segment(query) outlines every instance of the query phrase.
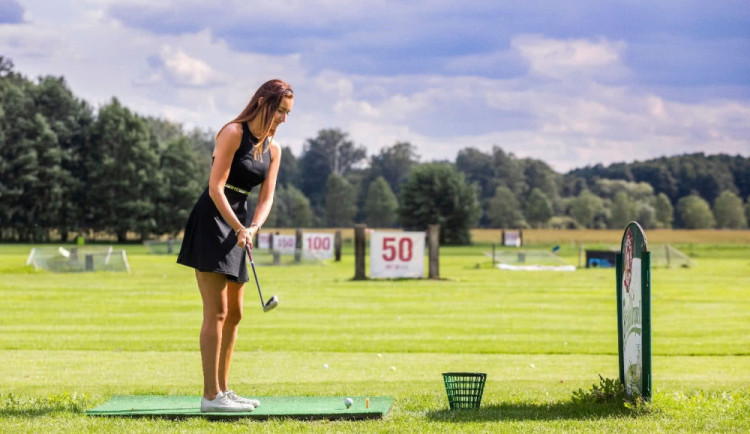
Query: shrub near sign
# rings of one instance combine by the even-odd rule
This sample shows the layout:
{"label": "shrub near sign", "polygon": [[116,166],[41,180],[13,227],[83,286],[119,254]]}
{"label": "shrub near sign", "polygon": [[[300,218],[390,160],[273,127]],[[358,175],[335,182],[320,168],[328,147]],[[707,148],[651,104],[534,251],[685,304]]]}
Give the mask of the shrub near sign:
{"label": "shrub near sign", "polygon": [[372,231],[370,238],[370,278],[424,278],[424,272],[425,232],[386,232]]}

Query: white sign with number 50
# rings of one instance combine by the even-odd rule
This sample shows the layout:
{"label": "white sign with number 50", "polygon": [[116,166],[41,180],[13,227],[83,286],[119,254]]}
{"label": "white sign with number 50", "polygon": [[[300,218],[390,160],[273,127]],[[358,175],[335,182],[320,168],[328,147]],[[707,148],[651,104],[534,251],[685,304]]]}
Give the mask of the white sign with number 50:
{"label": "white sign with number 50", "polygon": [[425,272],[424,268],[425,232],[386,232],[372,231],[370,237],[370,278],[423,278]]}

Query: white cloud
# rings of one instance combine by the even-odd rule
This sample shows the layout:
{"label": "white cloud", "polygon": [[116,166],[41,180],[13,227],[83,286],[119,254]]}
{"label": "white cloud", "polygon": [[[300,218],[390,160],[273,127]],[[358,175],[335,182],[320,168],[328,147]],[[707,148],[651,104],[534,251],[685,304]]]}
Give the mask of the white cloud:
{"label": "white cloud", "polygon": [[[632,84],[634,76],[625,61],[630,46],[624,41],[598,37],[570,39],[524,33],[512,36],[504,46],[445,55],[444,66],[428,73],[347,73],[342,66],[350,60],[343,57],[321,69],[307,66],[319,45],[338,44],[336,38],[311,39],[311,50],[279,54],[252,51],[253,39],[240,52],[210,29],[184,34],[158,34],[126,26],[102,11],[121,2],[113,0],[85,0],[63,11],[45,9],[43,2],[30,2],[29,13],[33,18],[28,24],[0,27],[0,52],[11,57],[20,71],[33,77],[42,74],[64,75],[75,93],[97,106],[114,96],[140,114],[164,117],[187,126],[216,129],[239,112],[262,81],[278,77],[288,81],[295,87],[295,107],[287,123],[279,131],[278,140],[299,154],[305,140],[324,128],[340,128],[374,154],[397,141],[411,141],[425,160],[454,159],[459,149],[470,146],[489,151],[494,144],[519,156],[542,159],[561,171],[588,164],[607,163],[697,151],[750,154],[750,104],[747,100],[706,98],[695,102],[678,102],[647,86]],[[393,14],[388,2],[380,2],[376,12],[367,16],[358,5],[354,13],[333,0],[311,4],[295,0],[264,6],[264,11],[290,8],[284,18],[293,24],[301,12],[313,6],[332,13],[319,28],[347,24],[355,35],[368,35],[370,47],[379,44],[372,24],[361,20]],[[228,11],[237,11],[231,22],[241,22],[249,16],[248,8],[236,5]],[[488,73],[508,63],[518,64],[502,79]],[[399,32],[386,37],[386,44],[398,43]],[[414,28],[414,35],[428,34],[422,28]],[[361,56],[378,58],[364,49]]]}
{"label": "white cloud", "polygon": [[520,57],[518,53],[510,50],[498,50],[488,53],[476,53],[465,55],[458,55],[448,59],[445,63],[446,71],[457,73],[470,74],[474,75],[481,74],[487,76],[491,76],[493,71],[503,70],[518,63]]}
{"label": "white cloud", "polygon": [[605,39],[601,39],[596,42],[584,39],[561,40],[548,38],[538,35],[521,35],[514,38],[510,45],[529,63],[531,73],[536,75],[554,78],[564,78],[579,74],[611,77],[624,72],[624,68],[621,62],[621,54],[627,46],[624,42],[610,42]]}
{"label": "white cloud", "polygon": [[152,69],[146,74],[145,79],[138,84],[156,84],[164,80],[166,80],[179,87],[209,87],[221,84],[225,80],[214,69],[205,62],[189,55],[179,48],[174,48],[164,44],[161,49],[159,55],[151,58]]}
{"label": "white cloud", "polygon": [[0,25],[0,51],[4,55],[12,58],[19,57],[44,58],[54,56],[61,48],[61,44],[58,36],[53,32],[46,29],[38,29],[28,24],[15,24],[7,25]]}
{"label": "white cloud", "polygon": [[[381,115],[376,119],[369,119],[368,114],[353,110],[347,113],[338,113],[334,119],[357,140],[368,145],[371,153],[398,140],[411,141],[427,159],[453,159],[460,148],[471,146],[487,151],[495,144],[521,157],[531,157],[543,160],[559,171],[563,171],[589,164],[641,160],[680,153],[712,150],[747,155],[750,150],[750,104],[721,100],[689,104],[675,102],[620,86],[587,83],[570,95],[566,84],[550,83],[539,85],[533,77],[520,80],[494,80],[471,77],[402,77],[388,85],[383,78],[361,77],[354,81],[355,90],[361,82],[374,81],[385,87],[415,87],[412,93],[398,93],[377,102],[368,102],[368,107]],[[488,106],[521,111],[533,118],[534,127],[478,132],[469,128],[450,136],[420,133],[413,129],[414,117],[425,111],[437,126],[441,121],[440,116],[454,104],[478,94],[485,96]],[[349,106],[366,102],[348,99]]]}

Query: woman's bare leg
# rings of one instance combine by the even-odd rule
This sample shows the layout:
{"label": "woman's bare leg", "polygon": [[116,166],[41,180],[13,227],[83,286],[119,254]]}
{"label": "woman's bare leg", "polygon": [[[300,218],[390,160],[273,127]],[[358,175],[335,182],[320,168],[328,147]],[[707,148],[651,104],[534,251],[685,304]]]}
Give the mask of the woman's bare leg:
{"label": "woman's bare leg", "polygon": [[238,325],[242,318],[243,310],[243,303],[244,283],[227,282],[227,315],[223,327],[219,361],[218,378],[220,390],[224,391],[228,390],[228,381],[231,359],[238,329]]}
{"label": "woman's bare leg", "polygon": [[196,271],[196,277],[203,302],[203,321],[200,336],[200,344],[204,383],[204,390],[203,394],[206,399],[213,400],[220,391],[219,384],[219,368],[220,348],[222,344],[222,331],[227,315],[227,283],[226,278],[223,274]]}

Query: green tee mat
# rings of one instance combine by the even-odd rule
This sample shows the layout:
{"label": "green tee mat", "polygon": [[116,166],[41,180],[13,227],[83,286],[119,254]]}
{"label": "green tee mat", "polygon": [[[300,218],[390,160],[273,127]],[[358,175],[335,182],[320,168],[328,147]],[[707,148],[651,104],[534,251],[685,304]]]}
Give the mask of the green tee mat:
{"label": "green tee mat", "polygon": [[221,413],[201,413],[200,408],[200,396],[154,395],[119,395],[93,409],[85,411],[90,416],[153,417],[175,418],[201,416],[214,419],[219,418],[224,419],[247,418],[262,420],[273,418],[316,419],[371,419],[382,418],[390,409],[393,399],[389,397],[369,397],[369,408],[366,408],[366,396],[352,396],[353,403],[348,410],[345,405],[345,397],[306,397],[302,396],[292,397],[252,397],[261,401],[261,405],[252,412]]}

